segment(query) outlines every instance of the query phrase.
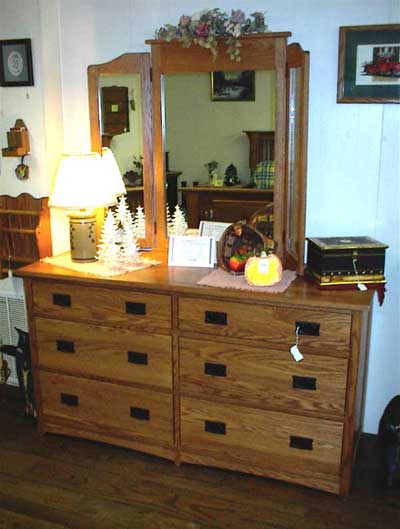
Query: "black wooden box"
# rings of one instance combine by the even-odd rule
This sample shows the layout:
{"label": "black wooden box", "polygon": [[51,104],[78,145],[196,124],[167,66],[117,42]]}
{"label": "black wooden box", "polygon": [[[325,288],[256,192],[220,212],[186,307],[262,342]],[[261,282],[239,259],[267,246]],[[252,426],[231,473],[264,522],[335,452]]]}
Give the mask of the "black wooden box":
{"label": "black wooden box", "polygon": [[385,283],[384,271],[385,259],[385,251],[388,246],[368,236],[354,236],[352,237],[334,237],[308,238],[307,253],[307,273],[321,286],[353,284],[361,283],[372,284]]}

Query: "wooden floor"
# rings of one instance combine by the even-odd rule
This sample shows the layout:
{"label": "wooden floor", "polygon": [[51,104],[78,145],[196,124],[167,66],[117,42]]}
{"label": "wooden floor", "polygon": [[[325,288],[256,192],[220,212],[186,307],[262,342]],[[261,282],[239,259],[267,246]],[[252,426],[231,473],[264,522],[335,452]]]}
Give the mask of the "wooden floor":
{"label": "wooden floor", "polygon": [[347,499],[297,486],[257,477],[215,469],[184,465],[178,468],[171,462],[120,448],[93,442],[52,435],[38,437],[30,419],[22,417],[21,404],[8,394],[0,407],[0,529],[140,529],[364,529],[400,529],[400,489],[382,494],[373,484],[375,472],[372,443],[365,442],[362,456],[357,466],[352,496]]}

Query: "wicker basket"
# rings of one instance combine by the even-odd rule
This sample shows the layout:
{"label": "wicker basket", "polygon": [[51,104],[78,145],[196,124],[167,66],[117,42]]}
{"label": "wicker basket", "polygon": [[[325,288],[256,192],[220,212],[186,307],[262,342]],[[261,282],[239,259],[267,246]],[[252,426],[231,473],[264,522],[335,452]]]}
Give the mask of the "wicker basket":
{"label": "wicker basket", "polygon": [[267,237],[272,239],[273,235],[273,221],[274,217],[273,214],[274,210],[274,206],[272,202],[266,204],[263,208],[259,209],[253,213],[249,220],[248,224],[253,228],[267,236]]}
{"label": "wicker basket", "polygon": [[223,269],[234,275],[243,275],[246,258],[243,257],[243,269],[237,270],[232,270],[228,263],[232,256],[242,256],[260,255],[262,251],[267,248],[271,240],[266,236],[243,222],[239,222],[229,226],[222,235],[218,244],[218,265]]}

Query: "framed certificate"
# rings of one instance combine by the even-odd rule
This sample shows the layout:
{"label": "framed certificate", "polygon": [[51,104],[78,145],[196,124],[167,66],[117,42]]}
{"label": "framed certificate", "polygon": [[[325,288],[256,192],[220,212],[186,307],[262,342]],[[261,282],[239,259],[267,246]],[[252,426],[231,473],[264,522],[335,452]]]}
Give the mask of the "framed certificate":
{"label": "framed certificate", "polygon": [[216,243],[214,237],[205,237],[171,236],[169,239],[168,266],[175,266],[200,267],[208,267],[213,268],[216,257]]}
{"label": "framed certificate", "polygon": [[223,233],[232,223],[219,222],[205,221],[201,221],[199,227],[199,236],[205,236],[214,237],[217,243],[221,237]]}

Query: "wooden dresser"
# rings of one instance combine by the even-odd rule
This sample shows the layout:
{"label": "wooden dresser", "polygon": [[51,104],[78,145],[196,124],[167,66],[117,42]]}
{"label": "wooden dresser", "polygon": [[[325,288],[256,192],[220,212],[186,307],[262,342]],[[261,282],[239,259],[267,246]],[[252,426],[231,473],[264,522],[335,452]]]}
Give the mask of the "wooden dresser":
{"label": "wooden dresser", "polygon": [[182,199],[187,209],[187,220],[189,228],[198,228],[200,221],[233,222],[233,219],[250,221],[249,220],[255,212],[273,201],[274,193],[274,189],[264,189],[248,188],[240,186],[224,187],[198,186],[194,187],[179,187],[178,191],[182,193]]}
{"label": "wooden dresser", "polygon": [[[323,292],[299,279],[283,294],[267,294],[201,287],[195,283],[210,271],[202,269],[170,268],[163,265],[107,279],[72,272],[43,263],[35,263],[20,270],[18,274],[24,277],[29,311],[39,431],[72,435],[121,445],[174,460],[237,470],[284,480],[335,493],[347,495],[350,490],[352,467],[361,426],[372,292]],[[299,329],[298,345],[305,359],[296,363],[288,350],[296,341],[296,329]]]}

